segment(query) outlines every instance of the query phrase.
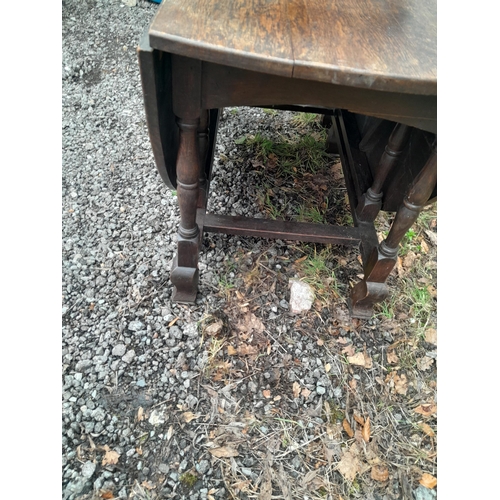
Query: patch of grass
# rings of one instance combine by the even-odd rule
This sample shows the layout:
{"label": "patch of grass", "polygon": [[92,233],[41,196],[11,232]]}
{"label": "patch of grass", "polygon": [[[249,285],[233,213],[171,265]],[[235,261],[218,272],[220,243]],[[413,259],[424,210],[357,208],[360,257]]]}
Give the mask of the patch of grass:
{"label": "patch of grass", "polygon": [[274,220],[282,218],[286,210],[286,201],[284,207],[279,207],[273,203],[272,198],[267,190],[263,204],[263,208],[266,213],[268,217]]}
{"label": "patch of grass", "polygon": [[394,304],[393,300],[387,299],[381,303],[376,304],[377,314],[378,316],[382,316],[388,319],[393,319],[395,316],[394,308]]}
{"label": "patch of grass", "polygon": [[300,136],[299,140],[291,142],[283,141],[276,142],[258,133],[254,136],[247,136],[244,142],[249,146],[254,148],[256,157],[262,161],[266,161],[270,159],[270,155],[276,155],[271,158],[275,161],[280,175],[309,172],[314,173],[327,161],[331,160],[332,156],[325,152],[325,141],[326,135],[321,133],[313,135],[305,134]]}
{"label": "patch of grass", "polygon": [[299,268],[302,279],[314,288],[316,294],[316,298],[323,302],[331,300],[332,294],[336,299],[339,295],[338,288],[338,283],[335,274],[335,270],[333,267],[334,257],[331,246],[326,246],[318,251],[315,245],[312,251],[309,250],[309,254],[306,259],[299,263]]}
{"label": "patch of grass", "polygon": [[269,108],[263,108],[263,112],[266,114],[273,116],[278,114],[278,110]]}
{"label": "patch of grass", "polygon": [[314,123],[318,121],[318,115],[314,113],[300,112],[295,114],[293,118],[292,117],[291,122],[294,126],[301,127],[305,127],[309,126]]}
{"label": "patch of grass", "polygon": [[303,205],[300,205],[297,210],[297,222],[308,222],[326,224],[325,213],[328,207],[328,201],[326,201],[326,210],[321,210],[317,206],[307,207]]}

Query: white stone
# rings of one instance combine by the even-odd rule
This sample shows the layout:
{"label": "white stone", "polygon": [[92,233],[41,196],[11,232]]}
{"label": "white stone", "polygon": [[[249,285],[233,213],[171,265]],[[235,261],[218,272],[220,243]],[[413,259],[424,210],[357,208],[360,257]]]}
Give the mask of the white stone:
{"label": "white stone", "polygon": [[310,310],[312,306],[314,299],[314,292],[310,285],[304,282],[294,279],[290,281],[291,285],[290,300],[290,309],[291,313],[295,314]]}

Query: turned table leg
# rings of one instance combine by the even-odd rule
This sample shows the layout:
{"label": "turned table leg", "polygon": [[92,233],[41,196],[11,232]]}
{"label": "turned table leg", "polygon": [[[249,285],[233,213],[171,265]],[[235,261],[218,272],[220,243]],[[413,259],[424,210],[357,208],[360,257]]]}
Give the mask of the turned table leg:
{"label": "turned table leg", "polygon": [[356,208],[356,213],[359,221],[366,222],[373,222],[381,208],[383,195],[382,188],[385,181],[388,175],[396,163],[404,148],[408,140],[410,134],[411,128],[405,125],[397,124],[392,132],[378,165],[372,186],[362,196]]}
{"label": "turned table leg", "polygon": [[414,181],[397,213],[388,235],[386,239],[373,249],[364,267],[364,279],[354,286],[350,294],[350,304],[352,316],[360,318],[371,318],[373,305],[385,299],[388,294],[388,288],[385,282],[396,263],[399,243],[408,230],[416,220],[420,212],[428,201],[437,182],[437,153],[434,151],[421,171]]}
{"label": "turned table leg", "polygon": [[176,165],[177,185],[177,195],[180,212],[180,223],[178,231],[177,254],[174,260],[171,273],[171,280],[174,285],[172,300],[179,302],[194,302],[196,298],[199,274],[198,267],[198,261],[200,238],[200,231],[196,221],[197,208],[200,197],[199,183],[201,174],[200,139],[200,117],[201,111],[198,107],[200,91],[200,66],[198,62],[187,59],[183,57],[175,56],[172,60],[172,77],[174,81],[174,93],[173,97],[174,111],[179,129],[179,145]]}
{"label": "turned table leg", "polygon": [[208,183],[205,166],[207,161],[209,146],[209,110],[203,110],[201,114],[199,127],[198,130],[198,136],[200,157],[199,174],[199,194],[197,206],[198,208],[205,209],[208,195]]}

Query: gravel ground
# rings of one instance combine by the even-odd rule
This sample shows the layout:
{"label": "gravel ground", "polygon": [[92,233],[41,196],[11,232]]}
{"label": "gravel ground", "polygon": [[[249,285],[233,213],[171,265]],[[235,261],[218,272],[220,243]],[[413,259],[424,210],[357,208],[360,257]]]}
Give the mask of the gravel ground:
{"label": "gravel ground", "polygon": [[[65,500],[112,498],[178,498],[182,499],[249,498],[326,498],[435,498],[435,493],[417,484],[422,471],[435,474],[435,457],[417,470],[404,467],[416,457],[408,457],[395,445],[396,458],[378,453],[407,473],[391,473],[382,486],[372,477],[362,484],[341,479],[350,474],[337,465],[343,460],[364,453],[356,472],[361,476],[380,464],[374,438],[363,449],[361,433],[369,432],[365,418],[370,413],[373,430],[413,424],[404,410],[397,411],[384,400],[375,417],[355,394],[357,386],[378,387],[379,372],[347,367],[338,353],[366,352],[380,367],[399,332],[395,321],[380,328],[380,320],[352,322],[342,301],[298,319],[289,315],[288,280],[299,275],[293,265],[303,254],[298,247],[277,242],[207,234],[200,262],[200,292],[195,307],[174,305],[168,274],[175,249],[178,214],[176,198],[161,181],[155,169],[146,127],[136,53],[137,42],[159,6],[142,0],[130,8],[118,0],[64,0],[63,5],[63,172],[62,271],[63,364],[62,495]],[[259,132],[278,138],[291,133],[292,113],[269,114],[261,110],[224,110],[216,154],[210,209],[223,213],[264,216],[255,187],[259,169],[240,170],[242,137]],[[355,253],[340,249],[338,255],[345,265],[338,275],[340,296],[360,271]],[[426,381],[412,387],[415,404],[435,398],[435,387]],[[432,457],[433,439],[410,435],[412,445]],[[424,344],[417,354],[435,369],[435,344]],[[343,417],[351,421],[353,434],[346,453],[346,435],[341,439]],[[381,429],[379,446],[383,447],[384,434]]]}

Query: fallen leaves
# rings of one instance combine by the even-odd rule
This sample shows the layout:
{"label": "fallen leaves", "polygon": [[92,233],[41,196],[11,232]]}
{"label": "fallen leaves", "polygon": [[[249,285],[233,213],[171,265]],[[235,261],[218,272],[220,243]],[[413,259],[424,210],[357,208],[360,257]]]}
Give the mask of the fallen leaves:
{"label": "fallen leaves", "polygon": [[358,425],[356,431],[354,431],[346,417],[342,422],[342,426],[345,431],[350,438],[356,437],[356,440],[360,441],[362,440],[368,443],[370,441],[371,433],[371,428],[370,419],[368,416],[366,420],[361,416],[355,413],[353,415],[354,419]]}
{"label": "fallen leaves", "polygon": [[425,357],[417,358],[417,368],[423,371],[430,370],[434,361],[435,360],[427,356],[423,356]]}
{"label": "fallen leaves", "polygon": [[426,342],[433,343],[431,344],[437,345],[437,330],[433,329],[435,328],[430,328],[425,331],[425,338]]}
{"label": "fallen leaves", "polygon": [[207,335],[214,336],[218,334],[222,329],[223,327],[223,322],[224,321],[220,320],[213,323],[206,327],[205,332]]}
{"label": "fallen leaves", "polygon": [[182,417],[184,421],[184,422],[188,423],[192,421],[193,420],[200,418],[201,415],[199,414],[195,414],[189,411],[182,413]]}
{"label": "fallen leaves", "polygon": [[366,368],[372,368],[372,359],[365,353],[359,352],[352,356],[348,356],[347,359],[349,363],[355,365],[360,366]]}
{"label": "fallen leaves", "polygon": [[223,446],[225,447],[220,447],[209,449],[208,450],[213,457],[222,458],[236,457],[240,455],[239,454],[237,450],[233,448],[228,446]]}
{"label": "fallen leaves", "polygon": [[420,480],[420,484],[425,487],[431,489],[433,489],[437,484],[437,478],[436,478],[430,474],[426,473],[423,473],[422,477]]}
{"label": "fallen leaves", "polygon": [[301,391],[300,385],[298,382],[294,382],[292,386],[293,397],[296,398],[298,398],[300,394],[300,389]]}
{"label": "fallen leaves", "polygon": [[102,463],[103,466],[108,465],[112,465],[117,464],[119,459],[120,455],[119,453],[115,451],[110,449],[108,445],[105,445],[103,448],[105,452],[105,454],[103,458]]}
{"label": "fallen leaves", "polygon": [[370,421],[369,416],[366,420],[362,429],[362,436],[365,442],[369,442],[370,438],[371,427],[370,426]]}
{"label": "fallen leaves", "polygon": [[354,432],[352,428],[346,418],[345,417],[342,423],[342,424],[345,431],[350,438],[353,438],[354,436]]}
{"label": "fallen leaves", "polygon": [[371,478],[377,481],[382,482],[387,481],[389,477],[389,472],[387,467],[382,465],[376,465],[372,467],[371,472]]}
{"label": "fallen leaves", "polygon": [[350,451],[346,451],[343,455],[336,468],[342,475],[346,479],[353,481],[358,473],[361,469],[361,463],[358,457],[354,453]]}
{"label": "fallen leaves", "polygon": [[397,371],[392,371],[386,376],[385,382],[389,387],[391,389],[398,394],[406,395],[408,388],[408,382],[407,378],[405,374],[398,375]]}
{"label": "fallen leaves", "polygon": [[421,424],[420,422],[420,427],[425,434],[430,437],[434,437],[435,436],[435,432],[434,431],[427,423],[423,422]]}
{"label": "fallen leaves", "polygon": [[263,390],[262,393],[264,397],[268,399],[271,398],[271,391],[269,390]]}
{"label": "fallen leaves", "polygon": [[387,361],[389,364],[396,365],[399,361],[399,359],[395,351],[393,350],[387,352]]}
{"label": "fallen leaves", "polygon": [[414,410],[417,413],[426,416],[430,416],[437,412],[437,404],[433,403],[428,403],[430,404],[422,404],[416,407]]}
{"label": "fallen leaves", "polygon": [[306,399],[310,396],[311,392],[309,389],[305,388],[303,388],[301,392],[301,395]]}

